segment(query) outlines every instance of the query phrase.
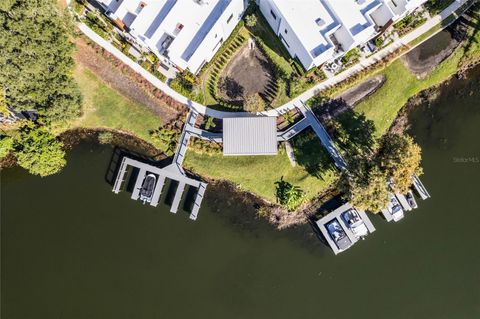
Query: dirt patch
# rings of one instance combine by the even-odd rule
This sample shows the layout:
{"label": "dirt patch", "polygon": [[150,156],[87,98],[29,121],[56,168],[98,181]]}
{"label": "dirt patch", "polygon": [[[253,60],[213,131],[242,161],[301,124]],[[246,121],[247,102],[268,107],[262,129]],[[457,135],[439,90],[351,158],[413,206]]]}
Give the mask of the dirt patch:
{"label": "dirt patch", "polygon": [[128,98],[138,103],[147,107],[160,117],[164,122],[168,122],[175,118],[186,109],[184,105],[175,101],[156,88],[131,69],[112,56],[101,48],[89,45],[82,38],[78,38],[75,42],[77,49],[75,57],[76,62],[82,67],[84,67],[91,71],[109,86]]}
{"label": "dirt patch", "polygon": [[248,41],[231,59],[222,73],[219,80],[218,85],[220,95],[223,99],[232,103],[242,103],[245,96],[252,94],[259,93],[267,102],[271,102],[276,97],[275,81],[272,63],[268,59],[258,47],[252,41]]}
{"label": "dirt patch", "polygon": [[349,105],[353,107],[354,106],[366,98],[374,93],[385,83],[386,77],[383,75],[376,75],[367,79],[361,83],[347,90],[335,98],[342,99]]}

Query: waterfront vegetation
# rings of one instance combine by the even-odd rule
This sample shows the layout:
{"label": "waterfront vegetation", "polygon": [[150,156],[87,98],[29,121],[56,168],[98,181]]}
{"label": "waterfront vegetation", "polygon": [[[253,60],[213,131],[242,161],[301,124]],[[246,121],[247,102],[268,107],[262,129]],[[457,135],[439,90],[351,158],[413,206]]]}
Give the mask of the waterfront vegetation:
{"label": "waterfront vegetation", "polygon": [[[1,134],[2,145],[7,147],[15,156],[19,165],[36,175],[45,176],[58,172],[65,164],[63,145],[53,133],[54,129],[76,118],[80,113],[81,93],[71,74],[74,66],[72,55],[75,46],[68,40],[71,33],[71,26],[67,17],[62,15],[54,0],[30,1],[11,0],[0,2],[0,89],[3,107],[17,111],[27,110],[35,112],[38,116],[37,123],[22,121],[20,127]],[[7,152],[2,152],[2,157]]]}
{"label": "waterfront vegetation", "polygon": [[388,194],[389,190],[387,186],[391,183],[391,187],[397,192],[403,194],[407,193],[411,186],[413,175],[419,176],[423,173],[420,166],[421,158],[421,149],[409,136],[393,134],[386,134],[380,139],[378,148],[351,156],[348,158],[349,171],[342,174],[338,189],[344,194],[344,198],[354,206],[366,211],[377,213],[382,209],[386,208],[388,201]]}
{"label": "waterfront vegetation", "polygon": [[[68,40],[68,25],[53,7],[53,1],[45,0],[42,7],[38,10],[41,14],[29,19],[25,12],[32,9],[24,2],[13,9],[3,2],[0,8],[0,22],[3,26],[1,40],[1,61],[8,59],[19,60],[18,69],[2,68],[2,83],[7,107],[22,110],[32,108],[38,112],[40,127],[28,125],[17,131],[0,137],[3,158],[10,149],[16,156],[19,164],[34,173],[43,176],[57,172],[65,163],[61,144],[53,135],[69,128],[99,128],[124,131],[150,142],[170,154],[175,146],[163,137],[178,138],[161,129],[162,121],[152,111],[130,100],[110,87],[89,70],[77,67],[74,74],[78,87],[71,76],[73,66],[72,47]],[[213,178],[230,180],[241,189],[255,194],[272,202],[277,201],[291,211],[306,200],[310,200],[333,184],[340,176],[326,152],[312,131],[308,130],[294,138],[292,142],[298,166],[292,167],[282,146],[276,156],[223,157],[220,149],[212,147],[212,151],[204,152],[191,151],[187,153],[185,166],[199,174]],[[369,75],[380,73],[386,75],[386,82],[379,90],[356,107],[355,112],[371,122],[374,128],[373,137],[378,139],[387,131],[401,108],[410,97],[429,87],[436,85],[447,79],[465,65],[480,59],[480,30],[472,29],[469,39],[425,78],[418,79],[398,60],[374,70]],[[236,33],[254,38],[275,66],[279,90],[273,106],[281,105],[313,85],[322,77],[320,73],[313,72],[314,76],[308,75],[288,54],[263,17],[257,12],[252,12],[247,27],[242,21]],[[378,182],[384,176],[395,178],[394,174],[386,175],[384,166],[368,168],[367,185],[371,185],[361,195],[385,192]],[[197,83],[189,74],[184,74],[182,79],[192,84],[196,98],[206,99],[213,98],[203,88],[204,94],[195,91]],[[56,27],[51,42],[38,40],[53,30],[37,27],[52,22]],[[25,48],[12,36],[12,32],[19,32],[33,44]],[[329,90],[330,95],[352,86],[364,79],[365,75],[336,90]],[[19,16],[29,21],[11,21],[9,10],[20,10]],[[52,48],[59,57],[53,65],[45,62]],[[207,65],[201,76],[209,77],[214,60],[211,65]],[[215,58],[221,58],[228,46],[228,40]],[[112,138],[106,134],[98,137],[105,144]],[[26,49],[35,51],[34,58],[25,56]],[[53,68],[59,72],[44,72],[45,67]],[[286,185],[289,192],[279,191],[279,187]],[[346,145],[353,140],[346,139],[342,144]],[[472,21],[478,25],[477,14]],[[27,73],[29,77],[18,77]],[[338,145],[342,143],[336,135]],[[22,2],[13,0],[8,3]]]}

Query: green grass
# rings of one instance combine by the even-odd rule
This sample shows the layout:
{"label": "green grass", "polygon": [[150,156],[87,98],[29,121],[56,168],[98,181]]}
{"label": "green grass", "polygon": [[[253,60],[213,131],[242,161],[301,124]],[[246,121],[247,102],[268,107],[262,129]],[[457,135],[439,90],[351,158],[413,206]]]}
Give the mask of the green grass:
{"label": "green grass", "polygon": [[161,119],[154,113],[145,106],[136,103],[127,98],[108,86],[87,69],[77,68],[75,73],[75,77],[80,87],[83,97],[83,115],[76,122],[72,123],[72,128],[80,127],[83,128],[104,128],[124,131],[135,135],[163,149],[163,146],[154,142],[150,137],[149,131],[157,128],[162,125]]}
{"label": "green grass", "polygon": [[386,132],[393,122],[401,108],[405,105],[409,98],[428,88],[439,84],[446,80],[451,76],[456,73],[464,52],[463,48],[458,48],[452,55],[435,68],[433,72],[424,79],[420,80],[415,77],[403,64],[399,59],[395,61],[383,70],[381,73],[385,75],[387,79],[385,83],[376,93],[359,104],[355,109],[357,112],[364,113],[367,118],[374,121],[376,129],[376,135],[381,136]]}
{"label": "green grass", "polygon": [[[331,161],[316,137],[312,137],[305,132],[293,141],[299,145],[294,149],[299,163],[296,167],[291,167],[283,145],[279,150],[279,154],[275,156],[257,156],[225,157],[220,153],[212,155],[201,154],[190,151],[186,154],[185,166],[199,174],[217,179],[225,179],[233,182],[241,189],[253,193],[275,203],[275,183],[283,177],[285,181],[299,187],[304,191],[307,200],[311,199],[320,192],[328,187],[337,177],[337,173],[331,166]],[[326,167],[314,167],[320,162]],[[304,141],[300,140],[303,136]]]}

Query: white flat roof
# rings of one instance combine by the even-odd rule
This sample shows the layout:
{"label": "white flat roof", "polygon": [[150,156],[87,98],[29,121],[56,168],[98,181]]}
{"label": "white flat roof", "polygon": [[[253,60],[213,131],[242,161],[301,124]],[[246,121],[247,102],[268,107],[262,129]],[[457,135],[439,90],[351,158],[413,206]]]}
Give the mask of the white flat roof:
{"label": "white flat roof", "polygon": [[283,0],[275,0],[274,2],[277,7],[285,18],[288,23],[297,36],[301,41],[306,50],[310,52],[323,45],[326,49],[330,44],[324,36],[325,33],[339,25],[334,16],[329,12],[329,8],[324,5],[322,1],[318,0],[291,0],[287,1]]}
{"label": "white flat roof", "polygon": [[206,0],[202,1],[188,0],[124,0],[115,12],[115,15],[123,21],[131,30],[132,34],[140,38],[148,44],[150,48],[159,50],[161,44],[165,39],[165,34],[174,38],[168,48],[169,56],[172,61],[181,67],[186,67],[187,63],[208,34],[219,20],[221,16],[233,1],[240,1],[238,0]]}
{"label": "white flat roof", "polygon": [[276,117],[242,117],[240,118],[227,118],[223,119],[223,154],[227,156],[254,155],[275,155],[278,153],[277,140],[277,134]]}

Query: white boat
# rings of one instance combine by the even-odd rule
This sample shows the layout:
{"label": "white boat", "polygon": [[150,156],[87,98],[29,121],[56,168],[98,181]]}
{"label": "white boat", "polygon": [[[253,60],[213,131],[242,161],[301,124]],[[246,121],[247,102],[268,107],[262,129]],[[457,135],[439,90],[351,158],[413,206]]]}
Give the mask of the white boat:
{"label": "white boat", "polygon": [[394,194],[389,193],[389,202],[387,206],[388,213],[389,212],[392,216],[393,220],[396,222],[400,220],[404,217],[404,212],[400,204]]}
{"label": "white boat", "polygon": [[358,238],[362,238],[368,235],[368,230],[365,224],[362,219],[358,213],[355,208],[351,208],[341,214],[341,216],[345,223],[350,229],[354,235]]}

